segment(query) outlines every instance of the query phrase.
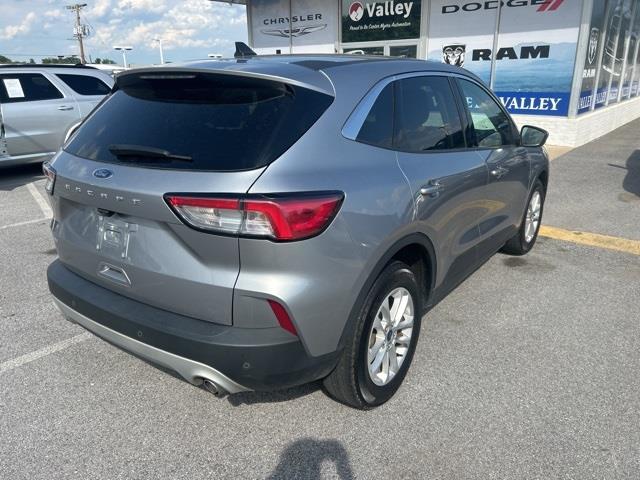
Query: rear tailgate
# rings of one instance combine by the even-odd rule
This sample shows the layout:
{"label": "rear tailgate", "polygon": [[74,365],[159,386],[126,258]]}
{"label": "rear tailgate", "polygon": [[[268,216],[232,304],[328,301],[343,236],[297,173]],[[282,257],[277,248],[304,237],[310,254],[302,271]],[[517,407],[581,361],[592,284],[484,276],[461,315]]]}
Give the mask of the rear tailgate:
{"label": "rear tailgate", "polygon": [[[54,164],[57,174],[54,190],[54,214],[53,231],[60,260],[73,271],[100,285],[142,302],[177,313],[222,324],[231,324],[232,291],[239,271],[238,239],[231,236],[216,236],[194,230],[183,224],[162,199],[165,192],[190,191],[244,193],[263,169],[241,172],[214,173],[179,171],[168,175],[166,171],[104,164],[75,157],[63,151]],[[92,173],[102,168],[112,172],[111,178],[98,179]]]}
{"label": "rear tailgate", "polygon": [[[233,288],[240,268],[238,236],[229,234],[216,234],[185,224],[166,203],[167,194],[232,196],[239,197],[245,194],[267,166],[298,140],[334,99],[327,94],[277,80],[199,71],[171,70],[163,68],[119,75],[114,91],[88,118],[52,163],[57,175],[53,191],[54,220],[52,228],[61,261],[69,268],[87,279],[141,302],[177,313],[221,324],[232,324]],[[215,211],[203,213],[205,220],[216,223]]]}

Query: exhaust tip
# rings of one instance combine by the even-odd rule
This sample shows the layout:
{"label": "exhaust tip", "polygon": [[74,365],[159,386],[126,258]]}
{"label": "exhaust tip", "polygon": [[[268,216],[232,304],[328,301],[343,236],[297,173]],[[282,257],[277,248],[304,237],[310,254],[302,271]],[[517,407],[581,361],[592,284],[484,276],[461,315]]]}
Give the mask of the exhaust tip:
{"label": "exhaust tip", "polygon": [[203,379],[203,384],[206,390],[208,391],[217,397],[222,397],[227,395],[227,394],[226,390],[225,390],[214,382],[208,379]]}

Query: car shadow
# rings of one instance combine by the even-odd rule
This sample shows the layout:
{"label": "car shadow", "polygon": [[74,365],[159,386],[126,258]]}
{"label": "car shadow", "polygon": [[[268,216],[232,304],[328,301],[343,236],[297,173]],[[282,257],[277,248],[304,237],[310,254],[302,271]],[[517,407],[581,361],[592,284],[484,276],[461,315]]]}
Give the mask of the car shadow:
{"label": "car shadow", "polygon": [[626,166],[627,173],[623,182],[623,188],[628,192],[640,197],[640,150],[637,150],[627,159]]}
{"label": "car shadow", "polygon": [[626,170],[626,175],[623,181],[623,189],[627,192],[640,198],[640,150],[635,150],[628,158],[624,167],[623,166],[609,163],[609,166],[621,169]]}
{"label": "car shadow", "polygon": [[229,404],[235,407],[243,405],[249,405],[269,403],[275,403],[286,402],[307,396],[321,389],[321,382],[318,381],[300,386],[286,389],[266,392],[240,392],[226,397]]}
{"label": "car shadow", "polygon": [[288,479],[292,478],[313,480],[321,478],[322,470],[322,464],[326,462],[335,465],[336,476],[331,478],[337,478],[342,480],[355,478],[353,473],[348,454],[342,443],[336,440],[322,440],[310,438],[304,438],[293,442],[287,446],[280,456],[279,462],[274,471],[265,478],[272,480]]}
{"label": "car shadow", "polygon": [[45,177],[42,172],[42,164],[41,162],[29,164],[9,167],[1,167],[1,161],[0,164],[0,191],[11,191]]}

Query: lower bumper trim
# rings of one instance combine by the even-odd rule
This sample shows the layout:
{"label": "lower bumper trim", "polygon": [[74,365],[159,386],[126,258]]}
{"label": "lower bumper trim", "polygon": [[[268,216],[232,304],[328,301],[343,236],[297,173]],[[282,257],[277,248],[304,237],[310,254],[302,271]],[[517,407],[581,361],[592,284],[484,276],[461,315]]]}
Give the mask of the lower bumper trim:
{"label": "lower bumper trim", "polygon": [[63,315],[70,320],[80,325],[96,335],[121,348],[159,365],[172,370],[176,372],[186,380],[195,385],[200,385],[205,380],[209,380],[231,394],[251,390],[232,380],[220,372],[209,366],[174,354],[131,338],[96,322],[76,311],[54,297],[54,302]]}

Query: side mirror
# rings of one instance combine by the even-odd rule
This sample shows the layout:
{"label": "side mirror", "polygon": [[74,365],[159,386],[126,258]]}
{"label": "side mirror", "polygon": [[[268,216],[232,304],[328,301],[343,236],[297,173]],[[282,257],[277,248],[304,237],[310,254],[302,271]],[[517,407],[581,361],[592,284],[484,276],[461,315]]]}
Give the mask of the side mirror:
{"label": "side mirror", "polygon": [[525,147],[542,147],[546,143],[549,133],[545,130],[534,126],[524,125],[521,130],[521,145]]}

